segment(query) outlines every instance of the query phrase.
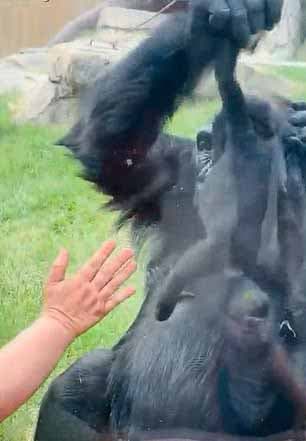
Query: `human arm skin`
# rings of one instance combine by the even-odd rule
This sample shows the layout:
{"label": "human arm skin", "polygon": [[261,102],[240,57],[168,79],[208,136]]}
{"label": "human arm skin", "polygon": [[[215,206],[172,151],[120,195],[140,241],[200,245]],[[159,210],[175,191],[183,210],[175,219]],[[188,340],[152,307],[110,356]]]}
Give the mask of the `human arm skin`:
{"label": "human arm skin", "polygon": [[41,315],[31,326],[0,350],[0,375],[3,380],[0,386],[0,421],[4,420],[33,395],[54,368],[65,350],[76,337],[94,325],[106,316],[114,307],[133,294],[135,290],[131,287],[127,287],[117,292],[119,287],[136,269],[132,251],[128,249],[123,250],[114,258],[108,259],[115,247],[114,241],[107,241],[87,264],[72,277],[65,279],[65,272],[68,265],[68,254],[65,250],[60,253],[52,267],[44,291],[44,302]]}

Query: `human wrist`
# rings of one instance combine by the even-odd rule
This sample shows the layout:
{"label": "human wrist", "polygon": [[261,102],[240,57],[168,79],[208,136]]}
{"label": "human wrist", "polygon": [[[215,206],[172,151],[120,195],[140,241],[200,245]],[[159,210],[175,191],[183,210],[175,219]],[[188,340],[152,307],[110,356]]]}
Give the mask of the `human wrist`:
{"label": "human wrist", "polygon": [[44,311],[36,321],[37,324],[43,328],[41,329],[47,330],[53,338],[57,338],[57,341],[61,342],[63,346],[68,346],[78,336],[73,328],[73,327],[68,325],[65,321],[60,319],[57,314],[50,311]]}

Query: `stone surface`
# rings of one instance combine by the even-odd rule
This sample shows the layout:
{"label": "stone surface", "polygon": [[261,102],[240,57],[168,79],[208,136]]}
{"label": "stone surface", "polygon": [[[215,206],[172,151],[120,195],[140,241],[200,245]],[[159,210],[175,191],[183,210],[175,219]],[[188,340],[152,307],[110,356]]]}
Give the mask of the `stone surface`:
{"label": "stone surface", "polygon": [[302,22],[302,12],[300,0],[284,0],[284,2],[282,18],[279,24],[275,29],[268,33],[266,35],[259,44],[256,53],[259,58],[289,59],[294,55],[301,42]]}
{"label": "stone surface", "polygon": [[[250,57],[241,57],[237,69],[237,76],[242,87],[245,92],[250,94],[254,94],[265,97],[281,94],[289,97],[294,90],[295,84],[285,78],[283,78],[273,74],[271,67],[279,65],[261,64]],[[204,76],[200,82],[195,92],[196,97],[208,99],[214,99],[219,96],[216,82],[213,73],[206,77]],[[305,76],[306,74],[306,67],[305,69]]]}
{"label": "stone surface", "polygon": [[[148,35],[146,30],[130,31],[128,21],[130,16],[120,8],[120,12],[125,18],[125,26],[112,22],[119,8],[108,8],[108,22],[111,27],[102,25],[96,33],[68,43],[59,44],[49,48],[45,55],[44,61],[39,63],[35,58],[35,50],[31,54],[33,64],[28,53],[26,62],[19,59],[17,64],[14,56],[10,62],[14,69],[14,75],[11,74],[11,70],[5,69],[8,79],[13,78],[15,87],[20,95],[16,108],[16,121],[48,122],[53,123],[72,122],[78,117],[78,103],[81,92],[99,77],[106,73],[109,68],[123,57],[144,38]],[[142,22],[152,16],[145,13],[137,23]],[[33,75],[30,71],[30,67],[35,67],[36,73],[31,83],[30,79]],[[37,72],[40,69],[41,71],[37,79]],[[25,88],[25,77],[27,81]]]}
{"label": "stone surface", "polygon": [[63,124],[71,125],[76,119],[78,115],[78,99],[74,97],[65,97],[65,99],[59,96],[57,86],[49,81],[48,76],[42,76],[35,86],[28,88],[25,93],[19,96],[13,108],[15,119],[17,123],[26,122],[40,123]]}
{"label": "stone surface", "polygon": [[92,47],[88,44],[84,45],[66,44],[53,47],[50,51],[49,58],[49,81],[59,85],[61,90],[60,95],[62,97],[73,95],[79,92],[81,88],[92,83],[97,77],[103,73],[103,69],[106,68],[118,58],[118,51],[113,50],[109,47],[97,49]]}
{"label": "stone surface", "polygon": [[[97,26],[99,19],[103,21],[103,17],[102,17],[104,8],[115,7],[126,8],[135,10],[158,11],[169,4],[169,0],[101,0],[98,5],[98,6],[85,12],[73,20],[67,23],[57,34],[53,36],[48,43],[48,46],[50,46],[63,43],[68,42],[80,37],[83,32],[92,32]],[[166,11],[172,12],[176,9],[180,9],[182,6],[182,1],[179,1]]]}
{"label": "stone surface", "polygon": [[122,29],[131,31],[139,29],[151,30],[153,28],[157,26],[163,21],[165,20],[165,16],[161,15],[157,16],[154,13],[145,11],[128,9],[119,7],[107,7],[102,10],[100,16],[97,27],[98,29],[105,28],[111,28]]}
{"label": "stone surface", "polygon": [[0,61],[0,94],[9,94],[22,91],[36,84],[42,74],[46,73],[48,64],[47,59],[48,55],[46,49],[39,49],[35,50],[27,50],[2,59]]}
{"label": "stone surface", "polygon": [[17,121],[24,121],[26,120],[40,122],[61,123],[71,123],[78,117],[78,103],[81,92],[89,86],[100,76],[106,73],[107,69],[121,58],[131,48],[128,46],[122,47],[114,46],[109,43],[98,43],[92,44],[88,41],[84,42],[78,41],[76,42],[63,44],[55,46],[49,50],[48,59],[48,68],[46,74],[40,76],[40,81],[35,83],[33,87],[28,86],[27,90],[22,90],[21,96],[18,102],[16,117]]}
{"label": "stone surface", "polygon": [[[115,49],[109,44],[104,43],[99,47],[93,48],[87,45],[75,44],[67,44],[59,45],[50,50],[49,59],[49,72],[44,75],[36,76],[31,84],[28,79],[26,90],[22,87],[22,97],[19,101],[17,116],[18,121],[29,120],[35,122],[66,123],[70,124],[75,121],[78,116],[78,109],[79,97],[82,90],[92,83],[101,75],[105,74],[110,67],[129,51],[129,46],[122,49]],[[281,91],[290,96],[293,86],[289,80],[277,77],[258,64],[254,64],[254,59],[250,62],[247,57],[239,63],[238,76],[244,90],[264,96],[276,94]],[[208,77],[202,78],[195,92],[196,97],[208,99],[215,99],[218,95],[217,86],[213,74]]]}
{"label": "stone surface", "polygon": [[[121,59],[133,48],[139,44],[164,17],[153,17],[152,13],[143,11],[129,10],[120,7],[106,7],[101,11],[97,31],[71,42],[56,45],[47,49],[38,49],[26,50],[13,56],[0,60],[0,93],[10,93],[17,92],[19,96],[16,108],[16,120],[21,121],[29,120],[35,122],[71,124],[78,117],[79,99],[81,92],[99,77],[105,74],[112,65]],[[293,29],[289,29],[293,22],[297,26],[297,15],[293,15],[292,5],[300,0],[285,0],[285,7],[282,21],[277,29],[266,39],[261,42],[255,56],[243,56],[238,71],[240,80],[244,90],[259,93],[264,95],[282,92],[289,95],[291,91],[292,83],[284,79],[268,73],[267,69],[262,69],[260,64],[267,61],[271,62],[271,53],[284,55],[282,50],[287,47]],[[218,97],[218,92],[214,79],[212,75],[200,81],[194,95],[210,99]],[[278,37],[281,32],[282,38]]]}
{"label": "stone surface", "polygon": [[14,54],[5,58],[6,62],[15,67],[23,70],[30,71],[36,73],[45,73],[48,65],[48,52],[47,48],[32,48],[30,49],[25,49],[20,51],[16,54]]}

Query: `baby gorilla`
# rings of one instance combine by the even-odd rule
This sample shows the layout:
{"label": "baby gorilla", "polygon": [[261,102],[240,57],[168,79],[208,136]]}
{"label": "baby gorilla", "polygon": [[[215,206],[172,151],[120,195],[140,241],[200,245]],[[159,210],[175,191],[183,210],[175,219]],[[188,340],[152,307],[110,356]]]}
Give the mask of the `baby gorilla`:
{"label": "baby gorilla", "polygon": [[[268,102],[251,97],[245,98],[235,77],[235,69],[238,51],[229,43],[224,45],[216,62],[216,75],[223,104],[223,109],[214,122],[212,138],[215,164],[204,182],[199,186],[197,194],[199,213],[206,230],[206,237],[195,244],[182,255],[166,279],[159,294],[160,301],[157,306],[157,318],[161,321],[168,319],[185,286],[196,277],[217,273],[227,268],[239,268],[265,291],[272,292],[276,291],[286,297],[288,316],[287,326],[289,330],[290,307],[295,308],[299,302],[301,287],[301,271],[304,261],[303,237],[304,219],[304,190],[303,179],[298,160],[298,138],[292,150],[290,142],[284,144],[284,132],[289,131],[288,120],[288,103],[283,100],[275,100],[272,106]],[[275,239],[273,245],[273,258],[266,259],[271,238]]]}
{"label": "baby gorilla", "polygon": [[[225,430],[230,433],[235,433],[238,427],[243,422],[245,433],[250,433],[250,429],[260,425],[262,421],[266,420],[263,430],[262,435],[267,435],[265,428],[276,430],[284,423],[283,431],[290,420],[292,429],[299,429],[303,426],[306,407],[306,397],[304,388],[296,379],[291,371],[287,352],[281,344],[276,344],[273,327],[273,305],[266,293],[261,290],[251,281],[237,273],[228,279],[227,301],[218,313],[222,315],[224,340],[223,353],[223,362],[220,370],[219,385],[221,408],[221,414],[226,416],[224,420]],[[285,410],[283,419],[280,423],[280,416]],[[266,387],[272,383],[275,387]]]}

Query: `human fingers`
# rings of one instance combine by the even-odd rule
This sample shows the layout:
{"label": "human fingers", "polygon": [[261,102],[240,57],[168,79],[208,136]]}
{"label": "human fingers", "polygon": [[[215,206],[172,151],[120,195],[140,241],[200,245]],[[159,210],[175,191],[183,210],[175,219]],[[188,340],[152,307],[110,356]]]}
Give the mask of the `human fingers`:
{"label": "human fingers", "polygon": [[104,288],[105,285],[108,284],[118,271],[133,257],[134,254],[131,248],[127,248],[120,251],[120,253],[102,266],[96,275],[93,281],[98,291]]}
{"label": "human fingers", "polygon": [[47,280],[47,284],[52,284],[60,282],[64,280],[69,261],[69,255],[67,251],[68,250],[62,249],[51,266]]}
{"label": "human fingers", "polygon": [[105,313],[107,314],[111,311],[117,306],[124,301],[133,295],[136,291],[134,287],[126,287],[114,294],[105,304]]}
{"label": "human fingers", "polygon": [[109,240],[104,242],[101,247],[89,260],[79,271],[79,274],[87,280],[90,281],[94,278],[101,268],[106,260],[107,260],[114,250],[116,246],[116,242],[113,240]]}
{"label": "human fingers", "polygon": [[136,271],[137,267],[137,265],[135,261],[131,260],[122,268],[118,271],[115,275],[104,287],[99,293],[99,297],[101,300],[108,301],[110,297],[114,295],[114,294],[123,283]]}

